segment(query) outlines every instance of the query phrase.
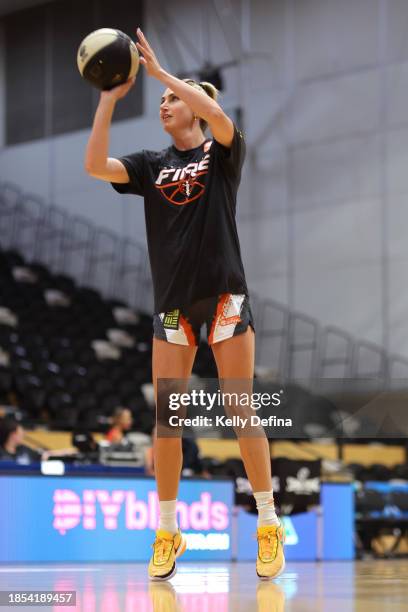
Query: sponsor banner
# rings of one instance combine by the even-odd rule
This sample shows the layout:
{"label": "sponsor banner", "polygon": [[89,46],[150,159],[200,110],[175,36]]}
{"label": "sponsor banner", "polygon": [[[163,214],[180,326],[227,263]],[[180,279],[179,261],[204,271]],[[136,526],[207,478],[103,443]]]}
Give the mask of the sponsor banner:
{"label": "sponsor banner", "polygon": [[[292,517],[284,517],[283,522],[286,532],[285,555],[286,560],[308,560],[313,561],[317,559],[317,516],[316,512],[309,512],[296,515]],[[249,513],[244,510],[239,509],[237,518],[238,522],[237,534],[238,532],[237,555],[237,561],[251,561],[256,559],[257,551],[257,542],[253,535],[256,534],[257,524],[257,516]]]}
{"label": "sponsor banner", "polygon": [[[0,512],[0,562],[90,561],[145,561],[150,558],[155,529],[158,525],[159,508],[154,479],[121,478],[18,476],[0,476],[0,497],[2,501]],[[233,500],[233,484],[229,481],[184,481],[180,483],[177,513],[179,525],[187,537],[188,549],[183,558],[187,560],[227,560],[231,558],[231,511]]]}
{"label": "sponsor banner", "polygon": [[[321,505],[320,514],[315,510],[310,511],[283,518],[286,533],[285,556],[288,561],[325,560],[354,560],[354,493],[352,484],[334,484],[324,483],[321,487]],[[239,508],[237,518],[238,522],[237,529],[236,557],[238,561],[251,561],[256,559],[257,551],[257,542],[255,538],[257,523],[257,516]]]}
{"label": "sponsor banner", "polygon": [[282,458],[276,458],[272,460],[274,496],[275,502],[285,515],[307,511],[312,506],[316,506],[320,504],[320,488],[321,460],[307,461],[301,461]]}

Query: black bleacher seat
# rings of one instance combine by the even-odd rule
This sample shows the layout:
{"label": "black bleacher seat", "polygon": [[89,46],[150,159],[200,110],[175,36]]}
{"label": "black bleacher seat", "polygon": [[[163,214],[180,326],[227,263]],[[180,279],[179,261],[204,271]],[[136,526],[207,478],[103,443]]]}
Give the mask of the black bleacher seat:
{"label": "black bleacher seat", "polygon": [[17,355],[15,359],[13,359],[13,353],[12,356],[12,369],[15,373],[17,377],[20,373],[34,372],[34,365],[32,361],[28,359],[18,357]]}
{"label": "black bleacher seat", "polygon": [[118,390],[121,396],[125,398],[131,398],[129,397],[135,398],[142,397],[143,395],[141,390],[140,385],[137,381],[130,378],[126,378],[126,379],[119,382],[118,386]]}
{"label": "black bleacher seat", "polygon": [[47,407],[49,412],[53,419],[61,423],[66,423],[70,428],[74,425],[77,419],[77,411],[75,408],[75,398],[65,390],[61,390],[50,394],[47,398]]}
{"label": "black bleacher seat", "polygon": [[78,362],[82,365],[88,368],[88,372],[94,365],[97,365],[97,361],[95,353],[93,349],[89,346],[78,351],[77,356]]}
{"label": "black bleacher seat", "polygon": [[99,397],[103,397],[114,392],[114,387],[110,380],[106,378],[102,378],[94,381],[93,385],[93,389],[97,396]]}
{"label": "black bleacher seat", "polygon": [[102,415],[109,416],[114,412],[115,408],[121,405],[121,399],[119,395],[114,393],[109,394],[97,395],[98,405],[100,408],[100,412]]}
{"label": "black bleacher seat", "polygon": [[104,431],[106,427],[101,427],[100,420],[100,411],[94,407],[92,408],[88,406],[77,413],[75,425],[74,426],[83,430],[98,432],[99,431]]}
{"label": "black bleacher seat", "polygon": [[88,391],[88,392],[78,394],[76,401],[77,412],[80,413],[87,410],[96,410],[98,406],[98,400],[93,392]]}
{"label": "black bleacher seat", "polygon": [[408,481],[408,462],[407,462],[403,464],[398,464],[394,466],[393,471],[393,478]]}
{"label": "black bleacher seat", "polygon": [[75,293],[77,286],[75,280],[72,278],[62,274],[55,274],[52,278],[52,286],[57,289],[69,295],[73,295]]}
{"label": "black bleacher seat", "polygon": [[15,266],[20,266],[25,265],[25,261],[23,256],[21,254],[14,250],[10,249],[11,250],[6,250],[2,252],[2,259],[5,261],[8,268],[11,268]]}
{"label": "black bleacher seat", "polygon": [[72,395],[78,396],[79,394],[91,391],[89,381],[83,376],[75,376],[66,380],[66,384],[67,388]]}
{"label": "black bleacher seat", "polygon": [[51,281],[52,277],[51,273],[47,267],[39,262],[31,262],[29,265],[30,270],[31,270],[36,274],[38,278],[38,282],[39,286],[47,285]]}
{"label": "black bleacher seat", "polygon": [[389,504],[397,509],[400,513],[404,513],[406,517],[408,523],[408,492],[404,490],[394,490],[389,493],[388,500],[389,498]]}
{"label": "black bleacher seat", "polygon": [[377,463],[371,465],[368,469],[369,474],[367,480],[378,481],[385,482],[391,480],[393,473],[392,468],[382,464]]}
{"label": "black bleacher seat", "polygon": [[[361,542],[362,548],[365,552],[373,552],[373,541],[385,534],[387,538],[385,545],[380,553],[375,549],[376,556],[387,557],[393,557],[397,552],[399,545],[408,532],[408,493],[402,490],[379,491],[364,485],[355,495],[356,524],[357,542]],[[356,555],[361,556],[361,546]]]}
{"label": "black bleacher seat", "polygon": [[[15,326],[0,323],[0,347],[9,354],[10,365],[0,369],[0,395],[15,391],[19,403],[23,404],[28,416],[37,416],[47,411],[51,425],[68,426],[78,419],[78,415],[88,410],[91,414],[91,422],[98,423],[98,415],[105,418],[118,405],[129,401],[136,412],[143,399],[140,388],[141,383],[151,380],[151,355],[152,321],[151,316],[139,314],[135,325],[122,325],[115,319],[114,308],[129,308],[120,300],[105,300],[97,290],[87,287],[78,287],[74,279],[62,274],[55,274],[40,262],[27,263],[17,251],[0,251],[0,306],[8,308],[16,318]],[[126,330],[135,343],[134,348],[120,348],[119,359],[106,359],[100,361],[92,345],[93,340],[108,340],[107,332],[111,329]],[[56,289],[69,298],[65,304],[51,305],[47,300],[45,290]],[[16,266],[25,268],[32,273],[24,276],[13,274],[13,270]],[[145,429],[151,416],[142,406],[142,424]]]}
{"label": "black bleacher seat", "polygon": [[361,490],[356,492],[355,498],[356,504],[356,512],[363,517],[370,517],[373,512],[382,513],[387,503],[387,499],[386,495],[376,490],[363,487]]}
{"label": "black bleacher seat", "polygon": [[42,383],[48,395],[61,391],[67,390],[67,383],[66,379],[61,376],[49,374],[48,376],[42,378]]}
{"label": "black bleacher seat", "polygon": [[44,404],[46,397],[46,392],[40,378],[31,372],[15,373],[14,380],[14,387],[19,405],[25,411],[32,416],[38,416]]}
{"label": "black bleacher seat", "polygon": [[11,371],[6,366],[0,366],[0,402],[5,403],[8,395],[12,389],[13,385],[13,379]]}
{"label": "black bleacher seat", "polygon": [[126,376],[125,371],[124,363],[123,362],[124,360],[123,357],[119,365],[117,365],[117,363],[111,365],[109,372],[109,377],[110,381],[114,384],[117,389],[119,390],[119,386],[122,381],[123,381],[125,376]]}

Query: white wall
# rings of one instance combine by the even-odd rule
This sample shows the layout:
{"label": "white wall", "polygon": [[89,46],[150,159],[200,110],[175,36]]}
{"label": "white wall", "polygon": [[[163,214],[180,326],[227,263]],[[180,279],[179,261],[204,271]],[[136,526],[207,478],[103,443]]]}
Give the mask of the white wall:
{"label": "white wall", "polygon": [[[203,59],[224,62],[240,55],[241,66],[224,70],[228,88],[222,102],[227,107],[243,105],[248,152],[238,207],[238,218],[244,262],[250,287],[264,297],[270,297],[318,319],[323,324],[335,324],[360,338],[376,342],[390,350],[408,356],[408,243],[406,239],[408,179],[408,36],[408,3],[403,0],[239,0],[221,5],[233,8],[221,23],[207,2],[205,9],[184,0],[174,0],[170,10],[177,18],[167,25],[168,45],[164,51],[155,35],[163,14],[155,11],[164,5],[155,0],[147,3],[147,33],[165,66],[171,68],[179,50],[186,69],[191,70]],[[46,141],[36,142],[0,150],[0,179],[6,178],[69,209],[123,234],[139,238],[144,235],[141,200],[117,196],[108,186],[88,178],[81,167],[88,130]],[[156,120],[161,84],[146,78],[146,117],[117,124],[112,128],[111,155],[119,155],[142,147],[161,148],[168,142]],[[179,42],[185,38],[194,51]],[[236,25],[243,38],[233,34]]]}

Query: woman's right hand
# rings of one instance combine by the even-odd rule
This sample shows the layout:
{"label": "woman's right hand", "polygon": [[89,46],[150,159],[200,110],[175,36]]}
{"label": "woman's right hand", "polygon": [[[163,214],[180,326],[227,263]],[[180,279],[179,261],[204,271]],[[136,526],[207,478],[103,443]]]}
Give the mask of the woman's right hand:
{"label": "woman's right hand", "polygon": [[126,96],[129,91],[134,84],[137,77],[133,77],[124,83],[115,87],[108,91],[101,91],[101,98],[112,100],[116,102],[118,100]]}

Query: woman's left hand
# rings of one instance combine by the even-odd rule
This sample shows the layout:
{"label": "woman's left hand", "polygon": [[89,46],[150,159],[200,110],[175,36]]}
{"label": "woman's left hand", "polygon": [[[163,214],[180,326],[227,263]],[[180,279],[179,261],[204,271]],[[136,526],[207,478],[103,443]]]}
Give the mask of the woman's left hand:
{"label": "woman's left hand", "polygon": [[140,63],[144,65],[149,76],[158,77],[162,69],[156,56],[152,48],[148,42],[142,31],[138,28],[136,32],[139,42],[136,42],[136,45],[139,51],[142,55],[140,58]]}

